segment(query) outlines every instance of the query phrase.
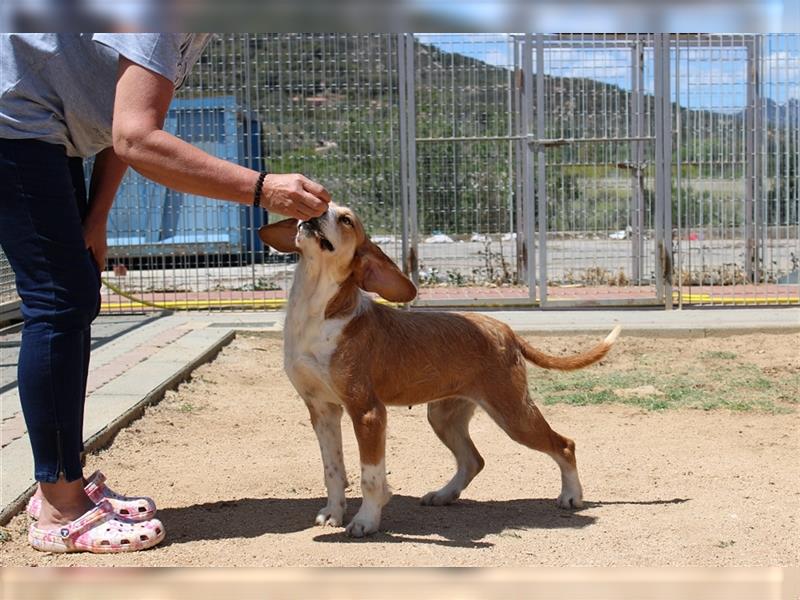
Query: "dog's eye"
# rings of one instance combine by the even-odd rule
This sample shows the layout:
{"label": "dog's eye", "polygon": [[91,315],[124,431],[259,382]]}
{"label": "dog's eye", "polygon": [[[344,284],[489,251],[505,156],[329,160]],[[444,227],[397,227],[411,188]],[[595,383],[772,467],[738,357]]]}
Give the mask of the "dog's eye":
{"label": "dog's eye", "polygon": [[347,226],[352,226],[352,222],[350,218],[346,216],[342,216],[341,218],[340,216],[340,222]]}

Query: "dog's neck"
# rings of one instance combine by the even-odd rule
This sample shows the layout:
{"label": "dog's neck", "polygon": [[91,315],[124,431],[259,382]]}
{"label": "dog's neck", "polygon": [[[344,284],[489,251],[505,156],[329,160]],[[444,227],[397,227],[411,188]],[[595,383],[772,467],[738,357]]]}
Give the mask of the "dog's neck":
{"label": "dog's neck", "polygon": [[344,281],[340,281],[317,260],[310,260],[301,257],[295,272],[288,303],[284,331],[285,346],[284,351],[287,361],[309,352],[314,353],[320,350],[317,346],[321,344],[329,350],[328,345],[336,340],[342,330],[352,317],[369,301],[365,294],[356,286],[352,277],[347,277]]}
{"label": "dog's neck", "polygon": [[303,319],[323,319],[326,307],[332,298],[338,293],[341,283],[329,270],[324,268],[321,260],[305,258],[301,256],[294,274],[294,278],[290,293],[290,298],[287,313],[293,313],[301,315]]}
{"label": "dog's neck", "polygon": [[301,257],[296,268],[290,293],[287,311],[287,324],[302,327],[308,326],[310,321],[318,322],[330,318],[339,318],[347,316],[358,308],[365,296],[357,286],[353,278],[348,274],[342,274],[326,268],[319,259],[309,259]]}

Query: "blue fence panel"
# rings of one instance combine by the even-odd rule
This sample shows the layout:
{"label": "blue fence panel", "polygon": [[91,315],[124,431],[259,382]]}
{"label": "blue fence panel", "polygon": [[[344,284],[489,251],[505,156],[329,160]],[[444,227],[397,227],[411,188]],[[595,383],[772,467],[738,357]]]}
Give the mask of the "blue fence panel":
{"label": "blue fence panel", "polygon": [[[240,254],[262,249],[260,244],[254,244],[254,230],[266,221],[266,212],[245,206],[174,191],[154,183],[131,171],[126,176],[109,217],[108,240],[110,258],[196,254]],[[258,121],[245,119],[232,96],[179,99],[172,101],[163,129],[217,157],[259,170],[263,169]]]}

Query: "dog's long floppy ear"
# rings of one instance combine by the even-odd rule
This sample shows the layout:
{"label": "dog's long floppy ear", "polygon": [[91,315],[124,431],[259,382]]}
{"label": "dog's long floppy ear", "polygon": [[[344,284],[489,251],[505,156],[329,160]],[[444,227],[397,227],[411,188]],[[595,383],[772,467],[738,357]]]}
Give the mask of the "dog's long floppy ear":
{"label": "dog's long floppy ear", "polygon": [[386,300],[393,302],[408,302],[414,299],[418,292],[413,282],[406,277],[389,257],[375,244],[367,239],[357,250],[354,259],[353,273],[359,287],[363,290],[376,293]]}
{"label": "dog's long floppy ear", "polygon": [[288,253],[296,253],[300,251],[296,244],[295,240],[297,233],[298,219],[290,218],[272,224],[260,226],[258,234],[263,243],[281,252]]}

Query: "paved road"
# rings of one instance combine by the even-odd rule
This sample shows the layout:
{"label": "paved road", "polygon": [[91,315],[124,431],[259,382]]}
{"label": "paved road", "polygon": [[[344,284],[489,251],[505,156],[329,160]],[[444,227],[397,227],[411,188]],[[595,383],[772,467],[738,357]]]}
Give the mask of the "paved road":
{"label": "paved road", "polygon": [[[132,292],[192,292],[249,291],[275,288],[286,289],[291,281],[294,262],[249,265],[241,267],[211,267],[176,269],[130,270],[122,277],[107,271],[106,278]],[[499,236],[493,236],[491,243],[463,241],[448,243],[419,243],[419,262],[422,276],[430,282],[460,284],[491,279],[487,272],[502,273],[504,259],[507,269],[516,270],[516,249],[513,241],[501,242]],[[628,240],[594,239],[548,240],[547,251],[548,279],[552,282],[598,284],[623,272],[626,281],[632,278],[632,242]],[[744,261],[744,244],[738,240],[682,241],[684,271],[707,274],[706,283],[741,283]],[[795,240],[772,240],[767,250],[767,259],[776,276],[789,273],[793,267],[791,255],[800,256],[800,241]],[[640,269],[642,283],[648,283],[653,278],[656,264],[654,242],[647,239]],[[401,249],[398,243],[387,242],[380,245],[395,261],[399,262]]]}

